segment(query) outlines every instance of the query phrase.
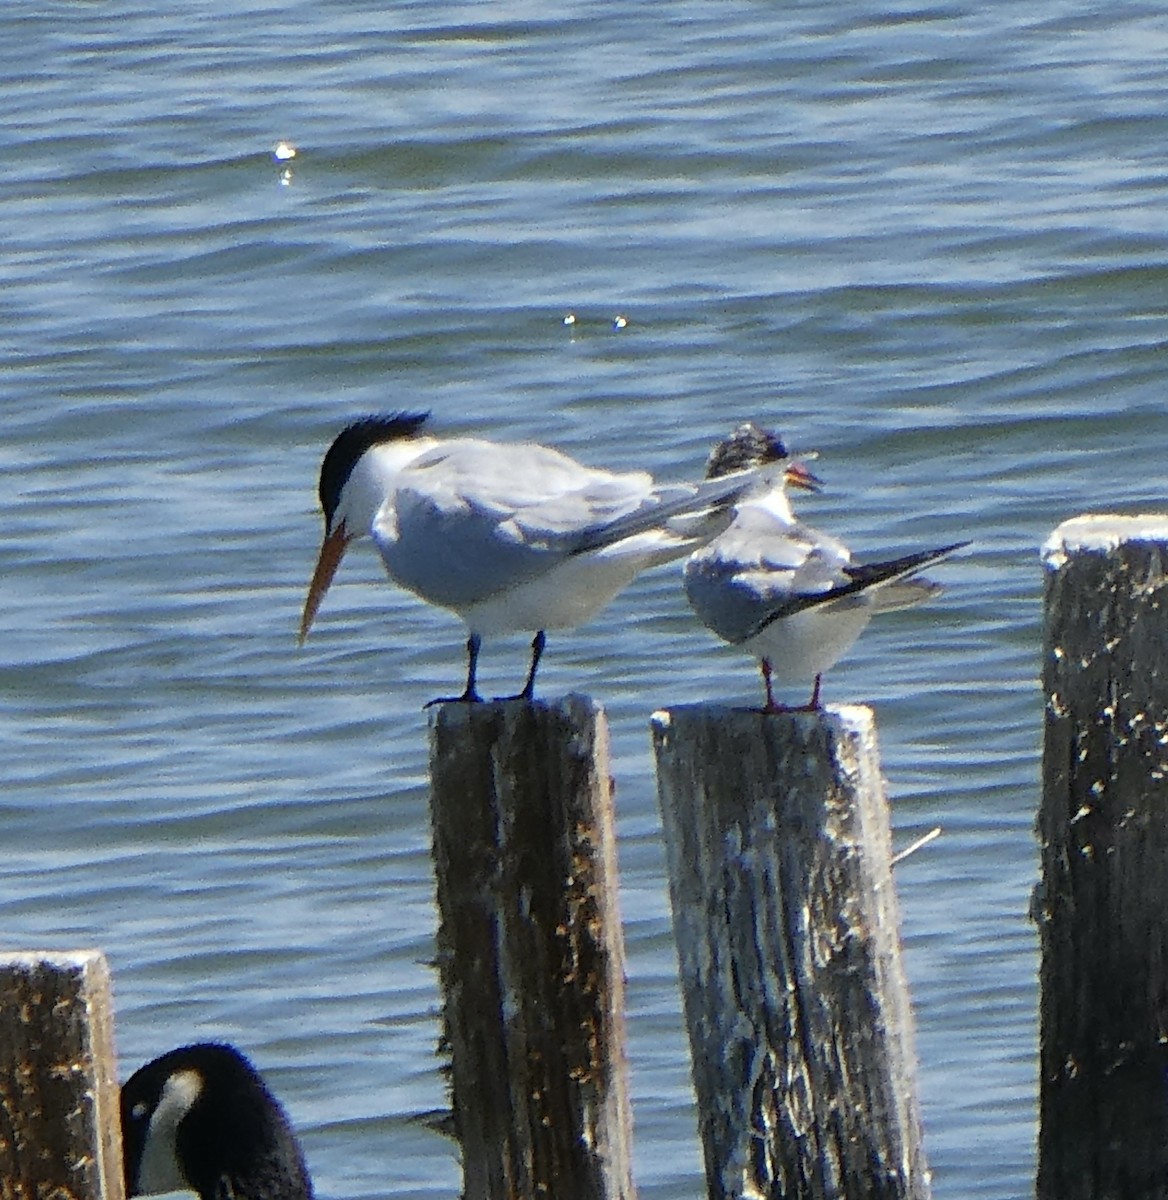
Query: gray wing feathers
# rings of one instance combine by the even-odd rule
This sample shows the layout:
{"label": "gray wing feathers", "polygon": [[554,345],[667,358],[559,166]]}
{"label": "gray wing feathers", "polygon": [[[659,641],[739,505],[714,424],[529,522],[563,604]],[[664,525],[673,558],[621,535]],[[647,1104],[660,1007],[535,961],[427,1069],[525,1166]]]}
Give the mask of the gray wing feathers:
{"label": "gray wing feathers", "polygon": [[766,609],[757,592],[740,580],[711,569],[709,564],[697,564],[691,559],[685,569],[685,588],[688,600],[700,620],[719,637],[731,644],[737,644],[745,640],[758,625]]}
{"label": "gray wing feathers", "polygon": [[800,526],[779,531],[766,515],[741,512],[732,529],[715,543],[692,556],[685,569],[685,588],[692,607],[705,624],[728,643],[740,645],[778,620],[812,608],[840,610],[862,604],[885,610],[911,606],[939,592],[939,585],[910,577],[929,564],[942,559],[968,543],[960,543],[879,563],[853,566],[843,545]]}
{"label": "gray wing feathers", "polygon": [[[693,485],[669,485],[655,488],[635,510],[613,520],[594,525],[577,533],[569,552],[575,554],[601,549],[642,533],[666,528],[686,539],[708,540],[719,535],[733,520],[733,504],[758,481],[757,471],[743,471]],[[678,518],[694,518],[690,522]]]}
{"label": "gray wing feathers", "polygon": [[[757,633],[776,620],[813,607],[832,606],[851,603],[863,593],[900,583],[928,565],[949,556],[970,543],[959,542],[934,550],[919,552],[884,562],[843,567],[848,581],[818,594],[794,594],[772,609],[750,634]],[[908,588],[900,589],[898,600],[890,607],[903,607],[937,593],[940,585],[930,584],[920,588],[915,600],[909,600]]]}
{"label": "gray wing feathers", "polygon": [[[399,473],[395,490],[375,519],[372,532],[390,574],[399,584],[438,604],[456,608],[473,604],[535,578],[565,558],[607,548],[642,533],[665,528],[680,535],[675,552],[646,556],[646,564],[687,553],[695,542],[715,537],[732,519],[732,502],[756,480],[752,471],[691,486],[679,485],[656,488],[647,473],[614,474],[584,467],[551,448],[529,445],[498,445],[462,438],[424,453]],[[708,528],[700,526],[704,516],[711,516]]]}
{"label": "gray wing feathers", "polygon": [[691,557],[685,567],[685,588],[692,607],[704,623],[728,643],[739,644],[764,627],[770,614],[785,607],[794,596],[827,594],[847,578],[843,571],[850,561],[848,549],[834,539],[801,525],[780,521],[772,512],[748,504],[739,509],[730,529]]}

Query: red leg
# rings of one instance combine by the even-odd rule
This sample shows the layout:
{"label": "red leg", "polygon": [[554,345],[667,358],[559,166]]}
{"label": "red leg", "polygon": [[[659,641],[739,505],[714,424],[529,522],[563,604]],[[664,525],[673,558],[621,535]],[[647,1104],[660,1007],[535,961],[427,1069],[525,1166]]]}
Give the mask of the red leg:
{"label": "red leg", "polygon": [[768,659],[760,659],[760,664],[766,691],[766,704],[762,711],[768,714],[791,712],[815,712],[821,709],[820,697],[821,675],[816,675],[810,700],[806,705],[798,706],[785,705],[777,702],[774,697],[772,685],[772,668]]}

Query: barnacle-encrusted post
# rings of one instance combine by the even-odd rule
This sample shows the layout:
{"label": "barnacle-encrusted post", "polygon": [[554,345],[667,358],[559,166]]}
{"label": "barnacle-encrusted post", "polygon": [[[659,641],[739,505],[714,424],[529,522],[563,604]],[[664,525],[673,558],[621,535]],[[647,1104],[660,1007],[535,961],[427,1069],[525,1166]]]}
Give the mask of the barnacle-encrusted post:
{"label": "barnacle-encrusted post", "polygon": [[1060,524],[1042,549],[1045,581],[1043,796],[1038,820],[1042,875],[1031,906],[1042,937],[1038,1200],[1097,1200],[1102,1197],[1168,1197],[1168,720],[1168,516],[1084,516]]}
{"label": "barnacle-encrusted post", "polygon": [[119,1094],[114,1049],[113,1014],[108,964],[100,951],[7,952],[0,956],[0,1197],[68,1197],[74,1200],[123,1200],[123,1186]]}
{"label": "barnacle-encrusted post", "polygon": [[901,962],[887,809],[871,710],[857,706],[778,715],[699,704],[656,713],[652,722],[675,927],[710,1200],[747,1197],[818,1200],[925,1200],[930,1191],[916,1094],[911,1008]]}
{"label": "barnacle-encrusted post", "polygon": [[443,996],[443,1028],[450,1059],[454,1125],[463,1153],[464,1195],[470,1200],[631,1200],[631,1123],[625,1055],[623,943],[618,912],[615,837],[606,721],[602,709],[586,697],[570,696],[559,702],[447,703],[436,709],[431,721],[432,824],[439,913],[438,960]]}

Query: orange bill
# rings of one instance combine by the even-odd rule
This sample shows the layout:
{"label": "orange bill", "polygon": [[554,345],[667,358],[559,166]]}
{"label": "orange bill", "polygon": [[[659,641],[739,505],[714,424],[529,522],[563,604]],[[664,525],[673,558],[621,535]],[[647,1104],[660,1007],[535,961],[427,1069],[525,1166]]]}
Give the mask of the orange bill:
{"label": "orange bill", "polygon": [[820,491],[823,482],[809,470],[804,463],[793,460],[785,467],[785,480],[788,485],[810,491]]}
{"label": "orange bill", "polygon": [[339,566],[350,538],[342,525],[327,535],[323,541],[304,606],[298,639],[299,644],[303,645],[322,601]]}

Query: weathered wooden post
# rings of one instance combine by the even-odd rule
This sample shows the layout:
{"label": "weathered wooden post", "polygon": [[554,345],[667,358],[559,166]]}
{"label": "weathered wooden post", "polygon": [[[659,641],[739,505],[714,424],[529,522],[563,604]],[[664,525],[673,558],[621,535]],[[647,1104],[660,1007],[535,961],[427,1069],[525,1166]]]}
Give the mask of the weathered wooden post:
{"label": "weathered wooden post", "polygon": [[655,713],[652,722],[675,927],[710,1198],[925,1199],[930,1193],[915,1087],[912,1014],[900,957],[898,913],[891,871],[890,831],[872,713],[861,706],[782,715],[698,704]]}
{"label": "weathered wooden post", "polygon": [[104,956],[95,950],[64,953],[5,953],[0,956],[0,1199],[5,1200],[36,1200],[59,1197],[69,1200],[123,1200],[121,1133],[109,972]]}
{"label": "weathered wooden post", "polygon": [[630,1200],[631,1121],[625,1055],[623,946],[617,901],[617,873],[607,730],[602,710],[586,697],[570,696],[558,703],[446,704],[435,710],[431,722],[432,824],[439,913],[438,960],[443,997],[444,1036],[451,1056],[453,1119],[461,1145],[466,1200],[517,1200],[553,1196],[558,1200]]}
{"label": "weathered wooden post", "polygon": [[1168,516],[1084,516],[1059,525],[1043,549],[1045,583],[1043,796],[1038,820],[1043,874],[1032,905],[1041,935],[1040,1133],[1037,1194],[1041,1200],[1139,1200],[1168,1197],[1168,784]]}

